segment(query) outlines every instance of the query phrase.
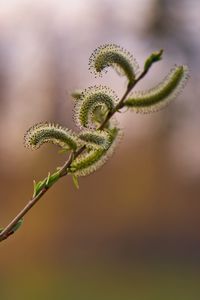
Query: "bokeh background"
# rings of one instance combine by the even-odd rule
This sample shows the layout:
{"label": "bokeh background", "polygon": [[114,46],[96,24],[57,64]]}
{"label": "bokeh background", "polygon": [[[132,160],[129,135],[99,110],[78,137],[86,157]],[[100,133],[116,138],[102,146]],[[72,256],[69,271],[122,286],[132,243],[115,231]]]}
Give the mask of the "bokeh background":
{"label": "bokeh background", "polygon": [[175,64],[189,64],[191,78],[181,96],[165,110],[151,115],[139,115],[128,112],[117,115],[124,132],[124,138],[112,159],[100,170],[91,176],[80,179],[80,190],[75,189],[70,178],[64,178],[51,189],[25,218],[24,226],[11,238],[0,244],[0,300],[46,299],[141,300],[195,300],[200,299],[200,143],[199,135],[200,121],[199,83],[200,70],[200,4],[199,0],[47,0],[0,0],[0,213],[0,223],[3,227],[25,204],[32,195],[32,179],[40,180],[64,162],[66,156],[57,154],[58,149],[48,144],[34,153],[23,148],[23,136],[27,129],[35,123],[47,120],[75,129],[72,118],[73,101],[70,95],[75,88],[82,89],[95,84],[106,84],[122,95],[127,84],[112,69],[101,79],[95,80],[88,70],[88,58],[94,49],[104,43],[117,43],[132,52],[142,68],[144,60],[152,51],[165,48],[164,59],[155,65],[137,89],[146,89],[158,83]]}

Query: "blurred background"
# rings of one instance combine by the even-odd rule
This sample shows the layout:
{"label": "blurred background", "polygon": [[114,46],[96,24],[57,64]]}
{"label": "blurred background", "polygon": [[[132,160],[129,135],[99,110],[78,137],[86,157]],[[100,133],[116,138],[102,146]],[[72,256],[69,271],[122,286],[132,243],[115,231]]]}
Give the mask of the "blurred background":
{"label": "blurred background", "polygon": [[23,147],[23,136],[27,129],[35,123],[47,120],[75,129],[72,118],[73,101],[70,95],[74,89],[82,89],[95,84],[107,84],[121,96],[126,88],[126,81],[111,70],[101,79],[95,80],[88,70],[88,58],[94,49],[103,43],[117,43],[133,53],[142,68],[145,59],[154,50],[165,49],[164,59],[153,67],[136,89],[146,89],[158,83],[175,64],[188,64],[192,77],[180,97],[165,110],[151,115],[141,115],[128,112],[117,115],[124,132],[124,138],[114,155],[106,165],[93,175],[80,179],[80,190],[75,189],[70,178],[65,177],[52,188],[31,211],[25,219],[24,226],[14,235],[0,245],[0,300],[45,299],[142,300],[157,299],[195,300],[200,299],[200,160],[200,141],[199,137],[200,119],[199,85],[200,51],[200,2],[196,0],[59,0],[1,0],[0,7],[0,187],[0,225],[4,226],[26,203],[31,196],[33,179],[40,180],[65,161],[65,155],[58,155],[56,146],[46,145],[36,152],[29,151]]}

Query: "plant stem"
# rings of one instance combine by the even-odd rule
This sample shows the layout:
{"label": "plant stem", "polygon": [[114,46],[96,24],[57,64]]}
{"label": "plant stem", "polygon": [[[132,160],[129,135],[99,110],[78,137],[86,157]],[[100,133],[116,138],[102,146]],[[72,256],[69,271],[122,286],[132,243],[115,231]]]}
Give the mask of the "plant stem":
{"label": "plant stem", "polygon": [[32,198],[26,205],[19,213],[4,229],[1,233],[0,236],[0,241],[1,241],[8,238],[13,232],[12,233],[12,229],[19,220],[34,206],[43,195],[47,192],[48,188],[43,188],[36,197]]}
{"label": "plant stem", "polygon": [[99,128],[100,130],[104,128],[106,124],[109,120],[115,113],[119,111],[119,109],[123,108],[124,104],[124,101],[128,95],[138,82],[145,76],[148,71],[149,70],[143,70],[143,72],[137,77],[133,83],[128,85],[126,90],[120,101],[118,103],[113,110],[108,112],[107,116],[104,121],[100,126]]}
{"label": "plant stem", "polygon": [[[56,181],[49,187],[45,187],[34,197],[28,202],[25,206],[0,233],[0,241],[7,239],[12,233],[14,233],[12,230],[19,220],[23,218],[38,201],[49,189],[50,187],[54,185]],[[98,129],[102,130],[113,115],[121,109],[124,105],[124,101],[135,85],[146,75],[147,71],[148,70],[144,70],[135,80],[132,84],[129,84],[124,94],[121,99],[113,110],[108,112],[108,113],[105,119]],[[77,158],[86,148],[86,146],[84,145],[76,151],[71,153],[68,159],[64,164],[60,170],[58,180],[68,174],[68,169],[75,158]]]}

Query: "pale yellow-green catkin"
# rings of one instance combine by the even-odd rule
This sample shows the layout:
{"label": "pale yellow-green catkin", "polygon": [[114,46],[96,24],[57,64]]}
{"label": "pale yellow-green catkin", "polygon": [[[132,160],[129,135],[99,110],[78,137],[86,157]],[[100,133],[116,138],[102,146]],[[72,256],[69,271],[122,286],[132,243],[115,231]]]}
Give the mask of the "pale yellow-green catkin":
{"label": "pale yellow-green catkin", "polygon": [[51,123],[46,122],[44,123],[40,123],[33,126],[27,131],[24,137],[24,143],[26,147],[33,149],[38,149],[42,144],[47,143],[52,143],[58,145],[63,148],[67,147],[74,150],[78,147],[79,143],[79,141],[77,137],[69,129],[61,127],[60,125],[51,124]]}
{"label": "pale yellow-green catkin", "polygon": [[82,94],[79,100],[75,102],[74,113],[74,119],[77,126],[81,128],[85,127],[86,128],[95,128],[98,126],[97,125],[94,121],[94,114],[97,108],[102,108],[102,110],[106,110],[106,112],[111,111],[112,111],[119,100],[117,96],[115,94],[110,88],[103,86],[99,85],[101,86],[94,86],[90,87],[82,92]]}
{"label": "pale yellow-green catkin", "polygon": [[96,171],[97,170],[106,163],[106,162],[112,155],[122,136],[122,131],[116,128],[114,128],[108,132],[109,136],[108,143],[109,141],[109,147],[106,149],[93,149],[89,151],[82,154],[73,161],[69,170],[69,172],[70,172],[77,176],[85,176],[90,174]]}
{"label": "pale yellow-green catkin", "polygon": [[78,134],[79,139],[83,141],[83,143],[86,143],[86,147],[88,148],[97,149],[107,149],[109,146],[109,134],[104,130],[86,130],[88,129],[81,131],[79,135]]}
{"label": "pale yellow-green catkin", "polygon": [[137,62],[129,52],[123,48],[117,45],[113,44],[106,44],[99,47],[94,51],[90,57],[89,62],[89,70],[97,76],[97,75],[102,76],[102,73],[107,71],[108,66],[109,67],[113,67],[120,75],[125,75],[130,83],[134,82],[137,73],[139,68]]}
{"label": "pale yellow-green catkin", "polygon": [[184,65],[182,66],[175,66],[170,72],[166,78],[158,85],[154,88],[143,92],[136,92],[130,96],[130,98],[125,101],[125,106],[129,107],[136,112],[141,113],[148,113],[160,110],[166,106],[179,95],[186,83],[188,79],[189,75],[188,67]]}

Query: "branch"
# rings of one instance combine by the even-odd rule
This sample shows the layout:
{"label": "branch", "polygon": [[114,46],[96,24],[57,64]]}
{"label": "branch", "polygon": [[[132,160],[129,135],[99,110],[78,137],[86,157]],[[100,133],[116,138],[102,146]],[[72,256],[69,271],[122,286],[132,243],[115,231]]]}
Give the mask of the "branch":
{"label": "branch", "polygon": [[[16,225],[31,209],[39,200],[49,189],[52,185],[53,186],[56,181],[65,176],[68,174],[68,169],[75,158],[77,158],[81,153],[85,151],[86,147],[85,145],[84,145],[76,151],[71,152],[71,153],[68,159],[64,164],[59,171],[59,175],[58,176],[50,186],[46,185],[44,187],[41,191],[28,202],[25,206],[0,233],[0,241],[7,239],[10,235],[14,233],[14,228]],[[109,111],[105,119],[98,129],[102,130],[113,115],[121,109],[124,105],[124,101],[128,95],[138,82],[145,76],[149,69],[144,68],[143,72],[136,78],[134,82],[130,83],[129,84],[124,94],[121,99],[112,111]]]}
{"label": "branch", "polygon": [[142,73],[136,78],[134,82],[128,85],[126,90],[124,94],[121,99],[115,107],[113,111],[109,111],[107,115],[107,116],[103,122],[100,126],[99,129],[102,130],[113,115],[121,109],[124,105],[124,101],[128,95],[135,86],[147,73],[149,69],[144,69]]}

